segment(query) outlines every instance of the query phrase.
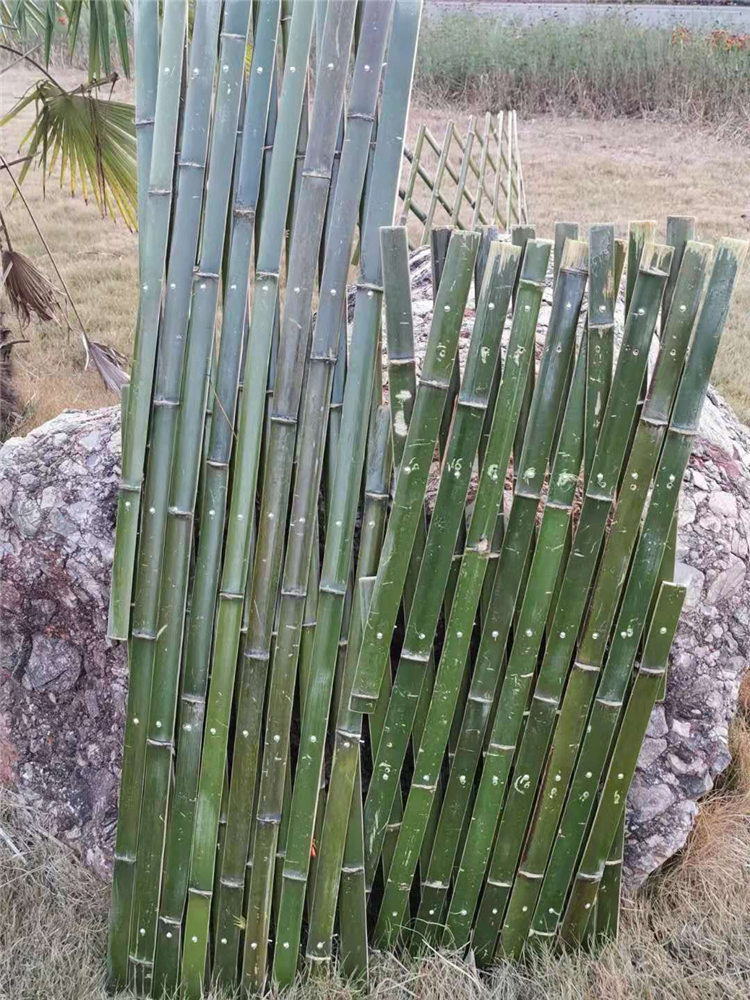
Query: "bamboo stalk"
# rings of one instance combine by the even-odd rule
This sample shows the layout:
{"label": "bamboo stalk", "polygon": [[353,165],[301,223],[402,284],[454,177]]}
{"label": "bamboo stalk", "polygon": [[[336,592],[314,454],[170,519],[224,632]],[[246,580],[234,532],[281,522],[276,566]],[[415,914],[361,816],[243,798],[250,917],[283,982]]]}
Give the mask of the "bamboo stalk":
{"label": "bamboo stalk", "polygon": [[156,355],[172,206],[173,182],[178,126],[182,66],[187,15],[187,0],[166,0],[159,60],[159,75],[153,131],[159,142],[153,143],[140,266],[141,288],[138,324],[138,352],[134,358],[129,394],[127,428],[130,439],[125,455],[129,465],[122,468],[122,479],[118,495],[117,530],[113,568],[108,627],[108,637],[125,641],[129,636],[130,610],[147,434]]}
{"label": "bamboo stalk", "polygon": [[[479,761],[496,689],[500,688],[499,708],[488,747],[485,767],[459,869],[447,921],[448,932],[461,944],[466,939],[491,847],[502,791],[509,764],[507,744],[513,746],[522,722],[535,658],[534,641],[538,647],[543,624],[542,615],[522,614],[524,636],[532,650],[528,657],[512,656],[500,687],[501,658],[497,652],[505,648],[523,579],[542,490],[575,343],[575,334],[587,278],[587,245],[570,239],[564,252],[536,390],[533,397],[527,433],[514,490],[513,501],[491,597],[483,622],[481,639],[441,819],[440,853],[434,851],[437,908],[444,900],[473,781]],[[571,478],[577,479],[578,398],[571,405],[565,443],[570,450],[560,461],[563,467],[553,473],[564,478],[562,484],[552,483],[552,504],[570,504]],[[530,569],[532,591],[550,589],[555,551],[540,550]],[[565,530],[566,512],[560,516],[561,528],[548,518],[548,530]]]}
{"label": "bamboo stalk", "polygon": [[504,112],[501,110],[498,114],[498,121],[497,130],[495,134],[497,143],[497,162],[494,166],[495,172],[495,181],[493,190],[492,205],[492,225],[499,225],[504,231],[508,228],[500,216],[499,199],[502,182],[501,164],[502,152],[502,141],[504,126]]}
{"label": "bamboo stalk", "polygon": [[[224,7],[219,60],[227,69],[211,136],[205,216],[213,221],[204,227],[198,267],[193,280],[187,354],[175,440],[159,596],[158,628],[151,638],[154,660],[144,772],[144,801],[149,807],[143,810],[138,837],[131,944],[132,963],[138,974],[137,989],[152,970],[157,928],[161,868],[171,780],[181,649],[190,567],[193,514],[196,498],[205,405],[205,369],[212,352],[214,324],[234,155],[249,11],[240,0],[233,0]],[[150,641],[144,632],[137,637]]]}
{"label": "bamboo stalk", "polygon": [[138,228],[141,235],[139,243],[139,267],[143,251],[146,220],[148,209],[148,192],[154,136],[154,124],[159,71],[159,8],[146,0],[135,0],[133,7],[133,47],[137,63],[134,74],[135,122],[137,143],[136,160],[138,195]]}
{"label": "bamboo stalk", "polygon": [[682,479],[689,457],[713,362],[730,302],[738,269],[749,245],[740,241],[722,240],[718,247],[716,258],[695,331],[693,345],[675,401],[671,424],[664,444],[663,457],[656,479],[608,654],[592,707],[559,829],[560,833],[550,856],[550,865],[540,893],[532,925],[533,932],[545,934],[552,931],[562,907],[580,845],[594,804],[591,789],[597,786],[606,762],[655,587]]}
{"label": "bamboo stalk", "polygon": [[[423,169],[420,175],[420,162],[426,127],[423,122],[419,127],[413,151],[408,154],[405,149],[405,154],[411,163],[409,174],[403,196],[403,202],[399,221],[399,225],[407,225],[417,177],[425,173]],[[430,186],[424,176],[422,179]],[[429,182],[434,185],[434,181]]]}
{"label": "bamboo stalk", "polygon": [[677,627],[686,592],[685,587],[665,582],[661,588],[635,681],[624,713],[619,735],[613,751],[593,821],[560,929],[561,938],[569,945],[580,941],[603,878],[610,850],[621,821],[624,817],[627,795],[635,770],[641,746],[658,692],[662,674],[666,670],[669,653]]}
{"label": "bamboo stalk", "polygon": [[349,639],[341,684],[341,696],[335,724],[334,747],[322,833],[319,843],[317,875],[308,936],[307,959],[312,962],[329,964],[332,956],[332,941],[341,874],[351,810],[356,808],[351,796],[359,793],[359,775],[362,716],[349,709],[350,694],[366,615],[383,537],[389,494],[390,464],[390,419],[387,407],[380,407],[371,429],[362,520],[363,524],[357,568],[357,578]]}
{"label": "bamboo stalk", "polygon": [[365,631],[352,695],[353,707],[371,713],[379,693],[384,664],[386,660],[423,503],[427,482],[454,363],[458,338],[479,241],[477,235],[455,232],[451,240],[443,276],[438,290],[423,367],[397,482],[393,513],[390,519],[368,621]]}
{"label": "bamboo stalk", "polygon": [[469,120],[469,124],[466,139],[463,145],[463,158],[456,185],[456,192],[452,211],[449,224],[453,227],[460,226],[460,213],[464,196],[469,167],[471,160],[471,152],[475,135],[475,119],[472,115]]}
{"label": "bamboo stalk", "polygon": [[590,919],[589,927],[593,921],[594,944],[599,945],[616,938],[619,929],[620,903],[625,830],[625,812],[623,811],[604,869],[594,907],[595,912]]}
{"label": "bamboo stalk", "polygon": [[297,965],[289,959],[299,940],[310,859],[312,835],[315,825],[329,711],[350,572],[352,547],[366,441],[367,422],[362,419],[362,402],[371,391],[375,380],[375,399],[379,398],[379,374],[375,375],[379,346],[378,332],[382,290],[380,256],[377,251],[379,226],[393,215],[421,8],[421,3],[410,0],[396,0],[388,61],[384,78],[382,106],[369,186],[366,195],[366,214],[361,247],[361,276],[357,286],[349,372],[345,391],[336,474],[322,568],[313,659],[314,668],[300,734],[300,750],[290,811],[290,826],[276,939],[281,941],[274,954],[274,979],[282,985],[293,980]]}
{"label": "bamboo stalk", "polygon": [[591,275],[586,333],[587,377],[585,430],[585,479],[588,481],[603,417],[611,385],[614,354],[614,316],[616,299],[614,227],[610,225],[591,226],[589,234],[589,246]]}
{"label": "bamboo stalk", "polygon": [[[607,405],[594,462],[550,630],[549,637],[534,692],[532,704],[514,771],[525,778],[521,783],[515,779],[501,814],[498,837],[480,910],[485,925],[474,934],[484,961],[493,954],[495,938],[503,917],[528,820],[544,764],[546,750],[589,593],[628,442],[631,413],[636,403],[647,361],[647,347],[653,331],[666,275],[663,266],[669,264],[669,249],[649,246],[642,262],[637,291],[639,300],[626,325],[616,375]],[[522,889],[515,889],[503,930],[503,947],[510,949],[511,936],[526,918],[526,899],[521,900]],[[549,764],[547,781],[552,788],[563,784],[554,780],[560,769]],[[533,872],[526,850],[522,870]],[[554,805],[559,794],[556,790],[551,798]]]}
{"label": "bamboo stalk", "polygon": [[455,420],[445,456],[438,492],[417,582],[384,728],[388,740],[382,740],[375,756],[372,779],[365,803],[366,867],[371,873],[377,864],[388,818],[398,789],[397,777],[401,770],[424,682],[425,667],[430,655],[452,563],[453,545],[461,520],[503,329],[520,257],[518,249],[508,244],[496,245],[481,292]]}
{"label": "bamboo stalk", "polygon": [[485,116],[485,121],[480,161],[477,191],[470,228],[475,231],[478,227],[480,219],[482,196],[484,192],[485,176],[488,161],[491,117],[488,111]]}
{"label": "bamboo stalk", "polygon": [[[110,977],[122,986],[127,980],[129,930],[146,742],[146,723],[150,698],[162,549],[166,519],[173,436],[178,408],[192,275],[200,224],[215,51],[219,25],[217,11],[205,11],[197,20],[191,67],[202,73],[188,93],[186,117],[190,127],[178,161],[179,183],[175,207],[175,237],[184,252],[170,256],[161,335],[156,368],[151,449],[153,461],[149,463],[144,488],[146,508],[152,515],[144,520],[138,554],[133,632],[130,648],[130,677],[115,863],[109,949]],[[123,430],[123,468],[129,467],[132,436]]]}
{"label": "bamboo stalk", "polygon": [[512,363],[506,364],[488,449],[476,499],[457,587],[424,735],[415,764],[415,773],[421,778],[412,784],[407,805],[407,814],[411,810],[407,841],[405,837],[406,821],[402,825],[376,928],[376,939],[381,942],[390,940],[397,934],[403,919],[404,892],[408,892],[437,781],[437,774],[452,722],[452,693],[458,689],[466,661],[471,630],[489,555],[489,540],[502,503],[502,488],[521,397],[531,361],[530,345],[533,338],[549,252],[549,243],[535,242],[530,245],[519,287],[519,308],[514,317],[509,353]]}
{"label": "bamboo stalk", "polygon": [[[305,90],[304,73],[289,72],[289,67],[306,65],[312,28],[313,6],[295,5],[289,29],[287,64],[282,86],[266,202],[256,260],[256,286],[249,335],[249,354],[258,361],[246,372],[235,457],[226,542],[215,631],[214,651],[206,715],[205,737],[197,795],[182,968],[183,986],[190,995],[199,995],[204,977],[208,942],[209,917],[214,878],[220,787],[226,759],[228,730],[252,537],[253,511],[269,352],[277,301],[276,287],[294,168],[297,138]],[[264,686],[265,664],[256,672],[247,651],[254,652],[249,633],[240,678],[236,739],[251,744],[250,723],[242,716],[256,713],[248,687],[252,680]],[[236,755],[231,777],[226,838],[235,841],[238,787],[253,790],[247,762],[240,766],[241,755]]]}

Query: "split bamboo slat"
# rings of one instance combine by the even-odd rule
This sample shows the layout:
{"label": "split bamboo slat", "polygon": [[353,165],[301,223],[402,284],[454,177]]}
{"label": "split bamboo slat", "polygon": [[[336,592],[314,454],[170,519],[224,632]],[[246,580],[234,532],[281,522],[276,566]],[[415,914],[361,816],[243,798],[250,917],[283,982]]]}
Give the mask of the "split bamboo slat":
{"label": "split bamboo slat", "polygon": [[[176,991],[196,1000],[214,983],[250,996],[292,984],[302,967],[366,978],[371,948],[470,947],[481,965],[545,944],[592,948],[617,932],[627,793],[653,705],[663,694],[668,658],[685,594],[673,578],[679,491],[746,244],[725,238],[715,248],[695,241],[693,219],[669,218],[663,245],[652,221],[631,223],[626,244],[611,225],[557,224],[553,243],[528,226],[515,111],[470,120],[464,134],[450,121],[441,144],[423,123],[412,152],[403,150],[422,0],[227,0],[222,4],[135,0],[141,289],[132,383],[123,400],[123,460],[109,625],[112,638],[127,640],[130,670],[108,954],[111,983],[154,998]],[[412,272],[431,260],[434,307],[428,323],[412,305]]]}

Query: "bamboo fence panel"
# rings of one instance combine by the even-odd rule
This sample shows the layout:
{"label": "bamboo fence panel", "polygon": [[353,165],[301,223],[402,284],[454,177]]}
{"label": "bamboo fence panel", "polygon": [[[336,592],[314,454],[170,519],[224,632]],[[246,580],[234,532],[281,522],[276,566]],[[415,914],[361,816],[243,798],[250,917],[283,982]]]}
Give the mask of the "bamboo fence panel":
{"label": "bamboo fence panel", "polygon": [[[130,674],[108,958],[112,984],[153,998],[178,989],[191,999],[215,982],[249,995],[293,983],[301,965],[366,978],[371,947],[470,946],[480,965],[543,944],[593,947],[617,932],[626,797],[653,702],[660,697],[685,591],[673,582],[677,497],[746,243],[724,239],[714,248],[695,241],[693,220],[670,217],[662,245],[652,221],[632,223],[625,245],[612,225],[557,224],[553,244],[528,225],[514,111],[448,126],[442,144],[421,125],[398,203],[398,183],[421,9],[419,0],[262,1],[199,5],[191,24],[186,0],[166,0],[160,47],[139,0],[136,56],[157,84],[139,91],[139,174],[151,180],[142,198],[141,301],[133,387],[124,401],[123,474],[110,621],[113,637],[128,637]],[[434,307],[426,335],[412,314],[412,276],[430,257]]]}

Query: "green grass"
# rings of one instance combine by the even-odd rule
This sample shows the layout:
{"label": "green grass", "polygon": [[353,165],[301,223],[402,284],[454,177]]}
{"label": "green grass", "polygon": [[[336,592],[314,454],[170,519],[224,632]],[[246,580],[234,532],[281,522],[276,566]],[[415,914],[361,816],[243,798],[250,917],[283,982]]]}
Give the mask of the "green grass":
{"label": "green grass", "polygon": [[717,123],[739,133],[750,134],[750,39],[728,50],[709,35],[674,36],[670,30],[637,27],[615,16],[592,20],[586,25],[570,25],[554,21],[525,26],[463,14],[425,23],[419,49],[416,82],[417,92],[434,99],[465,99],[492,111],[515,107],[522,116],[548,112],[603,116],[641,116],[658,113],[693,121]]}

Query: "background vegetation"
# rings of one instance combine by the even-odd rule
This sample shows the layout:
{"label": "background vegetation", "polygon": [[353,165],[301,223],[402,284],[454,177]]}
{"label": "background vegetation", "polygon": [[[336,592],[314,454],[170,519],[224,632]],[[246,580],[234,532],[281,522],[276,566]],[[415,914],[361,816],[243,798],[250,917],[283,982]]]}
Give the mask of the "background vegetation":
{"label": "background vegetation", "polygon": [[465,13],[425,22],[418,58],[416,82],[417,92],[431,99],[468,101],[490,111],[515,107],[521,116],[550,112],[602,116],[643,116],[657,113],[685,121],[711,123],[750,141],[750,36],[734,36],[718,31],[708,35],[692,34],[685,29],[640,28],[617,17],[596,18],[584,25],[548,21],[521,27]]}

